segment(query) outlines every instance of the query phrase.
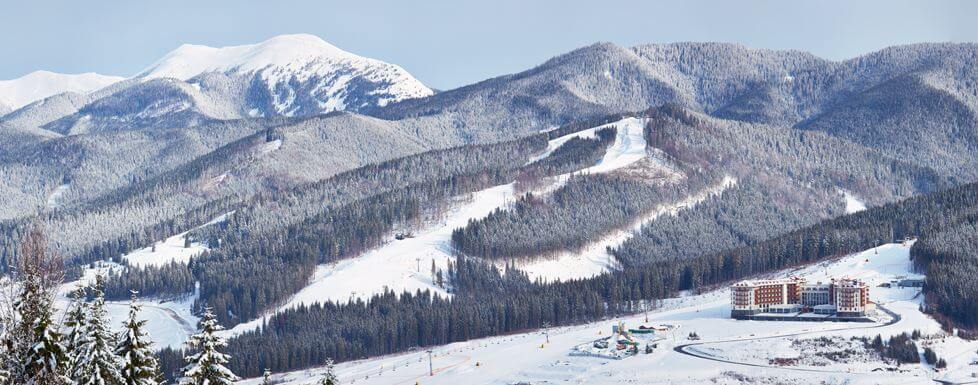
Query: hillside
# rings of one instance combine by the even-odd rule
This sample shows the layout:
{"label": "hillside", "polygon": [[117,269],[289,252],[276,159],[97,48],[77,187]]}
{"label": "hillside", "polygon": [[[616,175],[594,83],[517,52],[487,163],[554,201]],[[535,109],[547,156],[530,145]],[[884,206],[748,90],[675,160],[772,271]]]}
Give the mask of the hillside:
{"label": "hillside", "polygon": [[[251,376],[265,366],[281,372],[319,365],[325,357],[349,360],[554,325],[574,325],[634,313],[640,303],[855,252],[904,235],[920,235],[921,269],[933,269],[934,290],[924,291],[944,322],[973,327],[970,302],[955,306],[952,293],[972,290],[959,282],[972,266],[967,247],[942,248],[972,239],[970,190],[978,176],[978,87],[974,44],[924,44],[894,47],[844,61],[828,61],[804,52],[761,50],[725,43],[646,44],[628,48],[604,42],[574,50],[527,70],[436,94],[396,65],[357,56],[310,35],[284,35],[257,44],[217,48],[184,44],[135,76],[95,90],[52,94],[0,117],[0,270],[15,258],[23,228],[41,217],[53,247],[66,257],[70,279],[88,280],[97,267],[112,270],[105,292],[111,301],[123,301],[134,287],[155,307],[153,330],[181,328],[207,305],[230,331],[235,370]],[[179,352],[167,349],[161,356],[172,367]]]}

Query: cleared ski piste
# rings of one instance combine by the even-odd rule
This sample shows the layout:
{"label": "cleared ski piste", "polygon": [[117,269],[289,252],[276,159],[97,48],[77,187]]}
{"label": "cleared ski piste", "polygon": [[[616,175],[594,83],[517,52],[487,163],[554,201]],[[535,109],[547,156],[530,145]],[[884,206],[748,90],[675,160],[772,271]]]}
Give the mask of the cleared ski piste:
{"label": "cleared ski piste", "polygon": [[201,254],[210,249],[205,244],[198,242],[192,242],[190,247],[185,247],[185,242],[184,237],[191,231],[215,224],[223,222],[234,212],[230,212],[219,216],[208,222],[189,231],[170,236],[161,242],[156,242],[154,251],[153,246],[148,246],[131,252],[122,256],[130,266],[139,267],[155,266],[157,267],[166,265],[172,262],[177,262],[185,264],[189,262],[191,258]]}
{"label": "cleared ski piste", "polygon": [[[846,363],[822,367],[788,366],[783,367],[769,366],[766,360],[784,354],[785,341],[823,337],[889,336],[918,329],[927,334],[942,333],[937,322],[917,309],[922,300],[917,288],[881,288],[876,285],[902,277],[920,277],[910,271],[909,252],[911,244],[888,244],[832,261],[767,275],[771,277],[801,276],[813,281],[846,275],[868,281],[871,298],[901,317],[895,324],[741,321],[729,319],[729,290],[724,289],[666,300],[663,308],[649,314],[649,323],[678,325],[653,354],[642,354],[621,360],[567,355],[574,346],[609,335],[612,325],[620,321],[633,326],[644,322],[644,315],[639,315],[581,325],[550,329],[550,344],[541,331],[461,342],[431,348],[435,375],[429,376],[428,354],[423,350],[338,364],[337,371],[342,384],[388,385],[397,384],[449,385],[460,384],[618,384],[622,383],[663,384],[817,383],[826,384],[933,384],[935,379],[966,382],[978,367],[969,364],[977,358],[978,343],[950,336],[928,342],[948,363],[948,370],[936,372],[927,364],[905,364],[900,367],[903,372],[872,372],[883,364],[863,363]],[[698,349],[705,349],[735,363],[714,361],[676,352],[673,347],[691,342],[684,337],[694,330],[702,339]],[[322,368],[273,375],[273,379],[284,384],[307,384],[319,379]],[[260,379],[247,379],[240,384],[260,384]],[[736,342],[711,343],[731,340]]]}
{"label": "cleared ski piste", "polygon": [[[457,198],[455,208],[439,222],[403,240],[392,240],[383,246],[356,257],[318,267],[310,283],[290,299],[286,304],[261,318],[240,324],[227,331],[227,336],[258,328],[266,317],[288,308],[328,301],[345,302],[352,299],[366,299],[385,290],[396,292],[427,290],[449,298],[447,291],[436,285],[431,274],[432,262],[437,268],[446,269],[449,261],[453,261],[451,242],[451,234],[454,229],[464,227],[470,220],[484,218],[498,208],[502,208],[516,199],[513,183],[493,187]],[[612,126],[618,127],[615,140],[598,163],[575,173],[594,174],[610,172],[626,167],[646,157],[648,149],[644,137],[644,119],[627,118],[622,120],[565,135],[550,141],[546,150],[531,161],[542,159],[574,137],[593,137],[598,130]],[[562,253],[559,258],[534,262],[518,266],[533,278],[554,279],[567,279],[589,277],[608,271],[614,264],[613,258],[604,251],[609,242],[624,241],[631,232],[630,228],[615,232],[579,253]],[[705,199],[708,194],[661,208],[656,215],[677,210]],[[556,176],[550,190],[567,182],[572,173]]]}
{"label": "cleared ski piste", "polygon": [[[516,197],[513,184],[509,183],[482,190],[457,199],[457,205],[444,219],[409,238],[401,240],[393,240],[381,247],[354,258],[320,266],[315,273],[311,284],[299,292],[286,304],[285,308],[325,301],[345,301],[358,298],[364,299],[387,290],[396,292],[428,290],[443,296],[451,296],[444,289],[436,285],[431,274],[432,262],[437,268],[446,269],[449,261],[454,259],[451,248],[451,235],[453,230],[464,226],[471,220],[484,218],[495,210],[515,201]],[[646,153],[642,119],[627,118],[620,121],[579,131],[551,140],[543,153],[532,158],[529,163],[545,158],[562,145],[573,138],[593,138],[598,130],[612,126],[619,127],[615,141],[596,165],[581,170],[580,173],[602,173],[625,167],[641,159]],[[591,267],[596,267],[599,273],[607,270],[608,261],[592,261]],[[258,324],[254,322],[234,328],[234,330],[249,330]],[[565,174],[554,178],[561,183],[565,182],[572,174]]]}
{"label": "cleared ski piste", "polygon": [[[146,330],[157,348],[182,346],[195,331],[198,318],[192,311],[192,306],[197,297],[197,292],[192,294],[175,298],[156,299],[152,298],[141,298],[136,302],[143,306],[139,318],[146,321]],[[184,263],[208,249],[204,244],[195,242],[188,248],[184,247],[184,237],[188,232],[182,232],[156,244],[156,251],[149,247],[139,249],[122,256],[129,265],[138,267],[161,266],[174,262]],[[76,288],[94,283],[96,274],[105,274],[123,267],[118,264],[103,261],[96,263],[94,267],[86,268],[82,276],[77,280],[63,284],[59,290],[55,304],[59,311],[65,311],[70,304],[71,292]],[[106,301],[106,308],[111,328],[121,328],[122,323],[128,318],[129,300]],[[230,212],[219,216],[195,229],[223,222],[234,212]]]}

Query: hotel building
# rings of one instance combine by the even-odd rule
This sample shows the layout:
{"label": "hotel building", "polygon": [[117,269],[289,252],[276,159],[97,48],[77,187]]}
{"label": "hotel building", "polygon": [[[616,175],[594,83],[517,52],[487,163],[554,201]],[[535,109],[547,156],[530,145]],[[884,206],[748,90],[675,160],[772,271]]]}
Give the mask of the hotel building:
{"label": "hotel building", "polygon": [[780,314],[810,312],[823,315],[834,315],[838,317],[864,317],[869,303],[868,287],[864,282],[853,279],[833,279],[828,283],[807,283],[803,278],[793,277],[789,279],[740,281],[731,287],[732,317],[737,318],[747,317],[763,313]]}

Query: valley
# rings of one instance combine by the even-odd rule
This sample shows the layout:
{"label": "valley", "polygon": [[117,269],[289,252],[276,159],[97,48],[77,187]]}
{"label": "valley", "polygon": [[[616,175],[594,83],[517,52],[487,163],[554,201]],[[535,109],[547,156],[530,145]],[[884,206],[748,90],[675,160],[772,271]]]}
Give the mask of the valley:
{"label": "valley", "polygon": [[[978,137],[978,44],[924,43],[888,47],[845,59],[826,59],[804,51],[753,48],[733,43],[693,42],[622,45],[604,42],[581,46],[522,70],[445,90],[432,88],[397,64],[355,54],[312,34],[274,35],[253,43],[173,45],[129,77],[38,71],[0,84],[0,288],[10,288],[13,314],[0,313],[1,322],[32,311],[38,324],[0,323],[0,337],[43,339],[24,346],[65,346],[66,365],[81,365],[77,358],[125,339],[153,364],[166,384],[188,375],[187,362],[216,356],[223,385],[311,384],[334,370],[340,384],[807,384],[978,384]],[[28,370],[9,370],[3,354],[34,354],[27,349],[0,351],[0,385]],[[841,310],[842,277],[860,309]],[[747,280],[765,281],[747,294]]]}
{"label": "valley", "polygon": [[[865,280],[871,287],[871,298],[897,317],[869,325],[863,323],[744,321],[729,320],[729,290],[719,289],[665,300],[661,308],[649,313],[649,323],[675,325],[675,330],[666,333],[653,353],[616,360],[597,357],[576,357],[569,354],[574,345],[611,333],[611,326],[620,322],[630,325],[647,324],[642,313],[589,324],[546,329],[550,343],[542,331],[482,339],[431,348],[434,376],[428,376],[428,354],[422,351],[340,364],[336,369],[342,384],[453,384],[470,381],[487,384],[540,384],[559,383],[616,384],[620,383],[727,384],[749,379],[755,383],[806,382],[817,380],[829,384],[933,384],[935,379],[952,383],[969,383],[978,368],[973,364],[978,357],[978,343],[947,335],[933,319],[917,310],[921,303],[920,288],[881,288],[878,284],[916,275],[910,268],[909,251],[911,244],[892,243],[808,267],[771,273],[770,277],[798,276],[813,280],[845,275]],[[768,364],[775,358],[797,357],[801,352],[791,349],[792,342],[824,338],[885,337],[918,330],[929,337],[922,342],[948,361],[947,369],[935,370],[928,364],[907,364],[897,367],[879,360],[787,365]],[[272,378],[285,384],[301,384],[316,378],[319,371],[312,369],[276,375]],[[690,342],[686,336],[693,331],[702,339]],[[257,384],[257,380],[246,380],[241,384]]]}

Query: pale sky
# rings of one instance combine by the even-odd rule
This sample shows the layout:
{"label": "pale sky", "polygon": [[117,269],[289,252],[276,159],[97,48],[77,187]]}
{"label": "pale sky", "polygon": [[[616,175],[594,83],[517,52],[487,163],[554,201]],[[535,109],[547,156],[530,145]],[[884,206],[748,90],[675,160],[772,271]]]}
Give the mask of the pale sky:
{"label": "pale sky", "polygon": [[0,79],[15,78],[39,69],[68,73],[93,72],[124,76],[134,75],[179,45],[189,43],[219,46],[256,43],[273,36],[288,33],[311,33],[347,51],[401,65],[427,85],[440,89],[449,89],[504,74],[525,70],[561,53],[599,41],[608,41],[624,46],[656,42],[699,41],[737,42],[750,47],[805,50],[828,59],[845,59],[892,45],[919,42],[978,42],[978,2],[877,0],[811,1],[702,0],[648,1],[605,0],[601,1],[464,0],[316,1],[177,0],[157,1],[108,0],[1,1],[0,10]]}

